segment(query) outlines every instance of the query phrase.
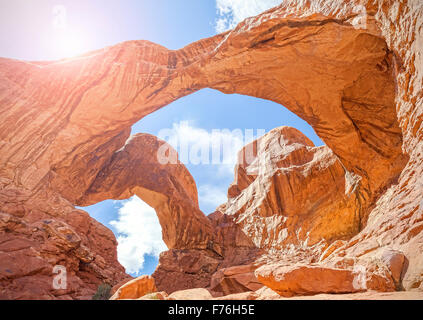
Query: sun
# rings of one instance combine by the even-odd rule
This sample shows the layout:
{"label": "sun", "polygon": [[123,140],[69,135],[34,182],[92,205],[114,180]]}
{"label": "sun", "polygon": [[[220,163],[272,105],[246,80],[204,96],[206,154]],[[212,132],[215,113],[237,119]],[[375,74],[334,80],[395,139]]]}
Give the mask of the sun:
{"label": "sun", "polygon": [[84,48],[85,42],[82,33],[71,30],[67,28],[56,30],[54,45],[55,52],[58,58],[71,58],[79,55],[87,51]]}

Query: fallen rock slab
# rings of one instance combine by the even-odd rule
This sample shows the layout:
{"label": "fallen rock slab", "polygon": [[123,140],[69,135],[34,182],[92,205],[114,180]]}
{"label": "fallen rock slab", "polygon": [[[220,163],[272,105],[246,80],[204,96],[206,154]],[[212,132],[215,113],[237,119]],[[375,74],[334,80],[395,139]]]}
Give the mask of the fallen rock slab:
{"label": "fallen rock slab", "polygon": [[259,282],[254,273],[254,270],[257,268],[253,265],[244,265],[240,266],[236,266],[225,268],[219,270],[212,276],[211,281],[211,290],[215,292],[221,292],[224,296],[246,292],[255,291],[261,288],[263,284]]}
{"label": "fallen rock slab", "polygon": [[306,265],[284,265],[272,264],[270,265],[265,265],[257,269],[255,273],[259,281],[280,295],[288,297],[296,295],[313,295],[321,293],[351,293],[365,291],[365,287],[359,279],[360,275],[351,270],[344,269],[328,268],[318,266]]}

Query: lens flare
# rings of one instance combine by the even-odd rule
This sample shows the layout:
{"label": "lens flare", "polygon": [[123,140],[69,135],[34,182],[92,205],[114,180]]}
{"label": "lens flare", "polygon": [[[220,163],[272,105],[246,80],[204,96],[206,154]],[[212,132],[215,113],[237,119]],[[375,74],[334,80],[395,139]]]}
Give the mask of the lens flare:
{"label": "lens flare", "polygon": [[56,31],[56,35],[54,43],[55,50],[58,57],[65,58],[70,58],[84,53],[84,42],[82,37],[80,33],[75,32],[68,29],[61,29]]}

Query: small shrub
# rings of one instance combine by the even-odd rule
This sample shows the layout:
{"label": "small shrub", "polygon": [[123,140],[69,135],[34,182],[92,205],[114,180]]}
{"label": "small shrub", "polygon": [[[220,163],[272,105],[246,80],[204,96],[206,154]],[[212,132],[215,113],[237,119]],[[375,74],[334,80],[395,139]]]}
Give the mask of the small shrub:
{"label": "small shrub", "polygon": [[92,299],[95,300],[109,300],[111,296],[111,291],[112,287],[109,284],[103,283],[99,285],[95,294],[93,295]]}

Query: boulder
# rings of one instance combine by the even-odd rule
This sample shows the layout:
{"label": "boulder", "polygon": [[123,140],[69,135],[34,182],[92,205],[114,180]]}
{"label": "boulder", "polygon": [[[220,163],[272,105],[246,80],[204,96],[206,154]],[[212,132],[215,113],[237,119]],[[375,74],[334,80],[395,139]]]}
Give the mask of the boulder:
{"label": "boulder", "polygon": [[328,268],[318,266],[306,265],[265,265],[256,270],[257,277],[263,284],[279,294],[288,297],[296,295],[313,295],[321,293],[350,293],[364,291],[366,290],[365,286],[360,282],[359,276],[352,271],[344,269]]}
{"label": "boulder", "polygon": [[169,295],[169,300],[210,300],[213,298],[209,291],[207,289],[201,288],[196,288],[192,289],[189,289],[176,291]]}
{"label": "boulder", "polygon": [[220,269],[212,276],[210,284],[210,291],[217,292],[225,296],[239,293],[255,291],[259,289],[263,286],[257,279],[254,273],[256,266],[252,265],[243,265],[241,266],[236,266],[225,268]]}
{"label": "boulder", "polygon": [[147,275],[143,275],[128,282],[119,288],[110,299],[111,300],[135,299],[141,298],[147,294],[152,293],[157,291],[155,284],[154,278]]}

